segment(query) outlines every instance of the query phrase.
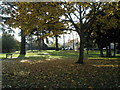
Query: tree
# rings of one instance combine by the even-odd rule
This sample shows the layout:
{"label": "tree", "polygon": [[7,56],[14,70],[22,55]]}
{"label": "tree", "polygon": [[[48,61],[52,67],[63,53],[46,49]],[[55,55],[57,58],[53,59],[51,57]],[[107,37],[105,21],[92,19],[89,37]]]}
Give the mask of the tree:
{"label": "tree", "polygon": [[89,50],[92,50],[90,49],[95,48],[95,41],[91,38],[88,36],[86,38],[85,46],[87,53],[88,54],[89,54]]}
{"label": "tree", "polygon": [[[114,55],[115,57],[116,47],[116,43],[118,42],[120,34],[119,33],[120,29],[119,26],[120,22],[119,18],[120,20],[119,5],[117,1],[116,3],[114,2],[111,3],[106,3],[103,8],[102,8],[97,16],[97,20],[96,18],[95,23],[91,26],[91,30],[89,30],[89,31],[94,38],[96,39],[96,43],[97,43],[100,50],[100,56],[103,56],[103,48],[106,47],[106,56],[111,57],[111,45],[109,44],[114,43]],[[109,9],[111,10],[108,10]]]}
{"label": "tree", "polygon": [[[13,3],[18,7],[16,12],[15,15],[16,16],[11,17],[11,19],[6,23],[9,24],[13,27],[17,27],[23,30],[24,31],[24,35],[28,35],[32,32],[41,31],[42,33],[45,29],[46,31],[41,37],[40,35],[39,41],[42,42],[43,42],[43,39],[41,38],[46,38],[48,36],[54,36],[60,34],[61,34],[61,33],[60,29],[61,30],[65,29],[64,23],[60,22],[59,21],[59,17],[63,14],[57,13],[61,10],[57,10],[60,9],[59,5],[56,5],[59,3],[46,3],[48,2],[44,3],[43,2],[37,3],[32,3],[22,2],[18,3]],[[56,9],[57,12],[56,12],[55,14],[54,9]],[[50,9],[47,8],[49,7]],[[55,8],[53,8],[54,6]],[[19,20],[19,24],[18,22]],[[40,46],[40,43],[39,44]]]}
{"label": "tree", "polygon": [[[0,23],[0,24],[2,28],[1,29],[3,34],[6,33],[14,33],[13,29],[8,25],[6,25],[6,22],[9,18],[10,20],[10,18],[9,14],[13,14],[11,13],[15,11],[13,9],[10,5],[12,4],[9,2],[2,2],[0,8],[0,9],[2,13],[0,13],[0,17],[2,20]],[[8,3],[9,3],[9,4],[8,5]]]}
{"label": "tree", "polygon": [[25,47],[26,43],[26,37],[25,39],[26,35],[25,37],[24,32],[25,31],[21,30],[21,44],[20,51],[20,55],[26,55],[26,45]]}
{"label": "tree", "polygon": [[[88,3],[84,2],[74,3],[51,3],[53,2],[47,3],[48,2],[43,3],[43,2],[38,3],[34,3],[28,2],[30,3],[21,2],[20,3],[16,3],[16,4],[18,7],[17,13],[13,19],[12,17],[11,21],[15,23],[12,24],[16,27],[18,27],[25,31],[25,34],[29,34],[33,29],[37,28],[37,30],[43,30],[50,31],[43,36],[44,37],[51,36],[60,34],[62,32],[60,31],[67,28],[65,27],[69,25],[67,24],[71,24],[72,29],[74,29],[78,34],[80,38],[80,43],[79,58],[77,62],[78,63],[83,64],[84,54],[85,36],[89,29],[93,23],[97,18],[97,16],[99,13],[99,11],[103,10],[107,7],[105,6],[109,6],[108,4],[100,2],[96,3]],[[64,19],[60,17],[63,16],[64,18]],[[102,21],[103,18],[99,19]],[[56,11],[56,12],[53,11],[57,10]],[[19,24],[18,22],[19,20]]]}
{"label": "tree", "polygon": [[56,47],[56,51],[59,51],[58,42],[58,35],[55,35],[55,39]]}
{"label": "tree", "polygon": [[[11,17],[13,17],[16,12],[17,7],[11,2],[2,2],[2,6],[1,4],[2,8],[1,6],[2,10],[3,14],[2,12],[3,16],[2,14],[2,24],[1,22],[2,26],[2,30],[3,34],[7,32],[8,33],[13,33],[11,32],[15,33],[14,32],[12,29],[13,26],[12,25],[13,23],[12,22],[8,24],[7,21],[9,21]],[[20,50],[20,54],[23,55],[27,54],[26,53],[25,49],[23,48],[25,48],[25,43],[24,45],[25,39],[25,37],[22,31],[21,32],[22,36],[21,34],[21,48],[20,49],[24,49],[25,50],[21,50]]]}
{"label": "tree", "polygon": [[9,34],[5,33],[3,34],[1,40],[2,38],[2,52],[5,53],[9,53],[15,51],[17,48],[18,50],[19,45],[18,47],[18,42],[19,41],[15,40],[14,36],[13,36]]}
{"label": "tree", "polygon": [[79,2],[77,3],[67,3],[63,4],[63,7],[65,11],[64,16],[65,16],[65,20],[63,21],[66,21],[70,23],[71,23],[71,24],[74,28],[77,33],[78,33],[80,40],[80,47],[79,54],[79,58],[77,62],[78,63],[82,64],[83,63],[84,55],[84,48],[85,40],[84,42],[85,38],[85,33],[87,33],[87,31],[89,28],[93,23],[96,18],[96,14],[97,15],[100,8],[102,4],[100,3],[87,3]]}

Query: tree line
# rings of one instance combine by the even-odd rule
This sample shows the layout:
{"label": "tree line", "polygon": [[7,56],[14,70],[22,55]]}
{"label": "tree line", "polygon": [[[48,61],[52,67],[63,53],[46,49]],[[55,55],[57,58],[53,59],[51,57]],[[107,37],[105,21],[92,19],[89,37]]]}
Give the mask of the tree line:
{"label": "tree line", "polygon": [[[119,26],[120,22],[119,18],[120,14],[119,12],[120,8],[120,3],[118,2],[16,2],[14,3],[7,3],[8,6],[8,4],[11,6],[11,10],[9,10],[13,12],[9,12],[11,16],[5,23],[11,27],[18,28],[22,29],[21,30],[21,53],[19,54],[26,54],[25,49],[25,37],[30,34],[34,34],[37,33],[40,37],[40,38],[43,38],[55,36],[55,37],[59,35],[64,33],[64,30],[73,30],[77,32],[79,36],[80,42],[79,57],[77,63],[78,63],[82,64],[84,59],[84,49],[86,41],[86,38],[90,38],[95,39],[96,43],[97,43],[99,48],[101,52],[101,56],[103,56],[102,51],[105,46],[106,48],[106,52],[109,53],[108,56],[110,56],[110,43],[112,43],[113,42],[116,48],[116,43],[120,44],[119,43],[119,31],[120,27]],[[40,36],[39,31],[41,32],[44,31],[41,36]],[[57,38],[56,41],[57,43]]]}

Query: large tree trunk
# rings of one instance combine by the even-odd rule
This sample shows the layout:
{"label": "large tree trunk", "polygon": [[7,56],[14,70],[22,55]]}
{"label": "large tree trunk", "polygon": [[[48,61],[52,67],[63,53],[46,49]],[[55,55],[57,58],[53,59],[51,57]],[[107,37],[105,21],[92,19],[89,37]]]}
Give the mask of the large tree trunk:
{"label": "large tree trunk", "polygon": [[103,52],[103,48],[100,48],[100,56],[103,57],[104,56]]}
{"label": "large tree trunk", "polygon": [[58,42],[58,35],[55,35],[55,37],[56,43],[55,41],[56,45],[56,51],[59,51]]}
{"label": "large tree trunk", "polygon": [[84,40],[83,35],[79,35],[80,37],[80,41],[79,54],[79,58],[77,62],[75,63],[83,64],[84,54]]}
{"label": "large tree trunk", "polygon": [[20,51],[20,55],[25,55],[26,53],[26,49],[25,44],[26,46],[26,41],[25,37],[24,32],[25,31],[21,30],[21,42]]}

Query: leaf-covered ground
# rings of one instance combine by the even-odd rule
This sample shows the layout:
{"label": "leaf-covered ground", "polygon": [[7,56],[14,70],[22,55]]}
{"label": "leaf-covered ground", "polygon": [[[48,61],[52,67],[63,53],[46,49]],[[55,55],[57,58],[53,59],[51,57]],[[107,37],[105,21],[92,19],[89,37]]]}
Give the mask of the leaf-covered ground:
{"label": "leaf-covered ground", "polygon": [[[78,58],[72,58],[73,56],[70,58],[64,58],[68,56],[66,56],[63,58],[50,58],[46,57],[46,58],[37,57],[16,59],[8,60],[3,60],[2,63],[2,84],[3,88],[103,88],[119,88],[120,86],[119,80],[120,76],[119,71],[120,65],[119,67],[120,61],[120,59],[119,58],[113,59],[89,59],[83,60],[86,62],[82,65],[80,65],[75,63],[77,59]],[[52,55],[61,56],[59,55],[64,56],[58,52],[59,53],[53,54],[56,52],[53,52],[49,57]]]}

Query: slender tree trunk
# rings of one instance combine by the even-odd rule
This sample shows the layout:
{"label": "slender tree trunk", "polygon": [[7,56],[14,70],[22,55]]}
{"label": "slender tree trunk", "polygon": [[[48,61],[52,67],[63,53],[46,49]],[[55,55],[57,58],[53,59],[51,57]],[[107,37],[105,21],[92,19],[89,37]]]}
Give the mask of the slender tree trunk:
{"label": "slender tree trunk", "polygon": [[44,39],[39,38],[38,41],[39,51],[47,49],[44,47],[45,43],[44,45]]}
{"label": "slender tree trunk", "polygon": [[55,35],[55,37],[56,43],[55,41],[56,45],[56,51],[59,51],[58,42],[58,35]]}
{"label": "slender tree trunk", "polygon": [[63,33],[63,50],[65,50],[65,37]]}
{"label": "slender tree trunk", "polygon": [[79,58],[77,62],[75,63],[83,64],[84,54],[84,40],[83,35],[80,35],[79,33],[80,38],[80,42],[79,53]]}
{"label": "slender tree trunk", "polygon": [[33,37],[32,39],[32,35],[30,35],[30,48],[33,53],[32,41]]}
{"label": "slender tree trunk", "polygon": [[21,30],[21,44],[20,51],[20,55],[25,55],[26,53],[26,46],[25,48],[26,44],[26,38],[24,34],[24,32],[25,31]]}
{"label": "slender tree trunk", "polygon": [[[104,56],[103,51],[103,49],[101,43],[98,43],[101,41],[97,42],[97,45],[100,51],[100,57],[103,57]],[[107,52],[107,48],[106,46],[106,50]]]}
{"label": "slender tree trunk", "polygon": [[72,33],[73,39],[73,50],[75,50],[74,43],[74,33]]}
{"label": "slender tree trunk", "polygon": [[41,49],[41,41],[38,37],[38,48],[40,52]]}
{"label": "slender tree trunk", "polygon": [[117,49],[117,54],[120,54],[120,42],[118,42]]}
{"label": "slender tree trunk", "polygon": [[87,54],[89,54],[89,52],[88,47],[86,51],[87,51]]}
{"label": "slender tree trunk", "polygon": [[111,44],[109,44],[109,57],[111,57]]}
{"label": "slender tree trunk", "polygon": [[113,55],[115,58],[116,54],[116,43],[114,41],[114,55]]}
{"label": "slender tree trunk", "polygon": [[108,46],[106,46],[106,57],[110,56],[109,55]]}
{"label": "slender tree trunk", "polygon": [[100,56],[103,57],[104,56],[103,52],[103,48],[100,48]]}

